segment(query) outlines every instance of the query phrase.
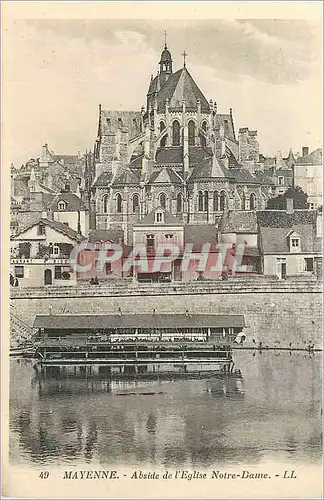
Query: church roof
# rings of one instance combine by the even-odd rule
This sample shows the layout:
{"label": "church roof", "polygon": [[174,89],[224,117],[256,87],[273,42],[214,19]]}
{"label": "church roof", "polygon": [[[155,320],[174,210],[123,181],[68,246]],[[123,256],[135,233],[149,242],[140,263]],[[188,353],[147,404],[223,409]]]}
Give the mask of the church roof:
{"label": "church roof", "polygon": [[184,182],[183,181],[179,174],[174,171],[171,167],[166,167],[157,170],[153,172],[149,180],[149,184],[181,184]]}
{"label": "church roof", "polygon": [[254,176],[260,184],[265,185],[276,185],[272,177],[273,176],[269,174],[269,175],[265,172],[259,171],[255,171],[253,174]]}
{"label": "church roof", "polygon": [[112,177],[112,173],[107,171],[103,172],[102,172],[98,178],[97,178],[93,184],[93,187],[100,187],[109,185],[111,181]]}
{"label": "church roof", "polygon": [[[177,147],[171,146],[173,147],[158,148],[156,154],[156,158],[155,160],[157,165],[183,165],[183,149],[181,146]],[[200,162],[207,157],[211,157],[213,153],[211,148],[207,147],[189,147],[189,165],[192,167],[196,165]]]}
{"label": "church roof", "polygon": [[202,111],[209,111],[209,105],[206,99],[185,66],[183,68],[174,73],[170,76],[157,95],[158,111],[163,111],[165,108],[165,103],[166,99],[169,99],[169,107],[175,109],[182,109],[183,100],[186,100],[186,109],[197,109],[197,101],[200,100]]}
{"label": "church roof", "polygon": [[[161,226],[183,226],[183,222],[169,212],[162,208],[163,207],[158,207],[148,214],[142,219],[135,223],[134,226],[150,226],[154,225]],[[160,223],[155,222],[155,213],[158,212],[163,212],[164,214],[164,219],[163,223],[158,222]]]}
{"label": "church roof", "polygon": [[172,62],[172,59],[170,51],[168,50],[166,44],[164,48],[164,49],[161,54],[160,63],[165,62]]}
{"label": "church roof", "polygon": [[136,170],[128,168],[121,173],[117,175],[116,176],[112,183],[114,185],[127,185],[125,184],[132,185],[138,185],[140,181],[140,173]]}
{"label": "church roof", "polygon": [[220,161],[214,156],[213,158],[206,158],[194,168],[190,177],[190,181],[202,179],[219,178],[226,178],[228,179],[233,178],[232,169],[228,169],[222,165]]}
{"label": "church roof", "polygon": [[235,178],[236,182],[243,184],[259,184],[259,182],[256,177],[253,176],[248,170],[240,168],[231,168],[230,170],[232,174],[233,177]]}

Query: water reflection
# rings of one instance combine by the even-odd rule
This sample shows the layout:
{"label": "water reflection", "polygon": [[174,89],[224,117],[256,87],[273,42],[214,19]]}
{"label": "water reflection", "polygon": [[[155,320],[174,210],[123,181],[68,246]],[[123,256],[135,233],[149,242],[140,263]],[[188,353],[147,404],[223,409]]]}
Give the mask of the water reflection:
{"label": "water reflection", "polygon": [[242,374],[221,374],[205,378],[192,378],[188,375],[175,379],[144,377],[116,379],[106,367],[94,367],[91,371],[78,368],[50,369],[36,374],[31,363],[26,360],[11,360],[11,399],[10,403],[11,457],[12,462],[56,463],[79,462],[110,464],[146,465],[153,464],[174,467],[183,465],[210,466],[216,463],[256,463],[266,457],[282,456],[289,460],[316,461],[321,458],[321,421],[320,408],[321,386],[321,355],[304,357],[302,353],[281,353],[280,357],[264,352],[262,356],[248,352],[241,352],[236,354],[236,366],[240,367]]}

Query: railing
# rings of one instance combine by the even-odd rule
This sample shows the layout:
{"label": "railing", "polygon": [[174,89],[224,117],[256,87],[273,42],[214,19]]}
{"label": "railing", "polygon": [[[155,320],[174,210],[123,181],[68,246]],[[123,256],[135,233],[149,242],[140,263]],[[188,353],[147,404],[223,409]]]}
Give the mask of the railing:
{"label": "railing", "polygon": [[161,283],[141,284],[135,281],[125,280],[121,279],[120,281],[115,280],[111,283],[107,282],[102,282],[96,286],[88,284],[67,285],[63,287],[53,285],[33,288],[31,287],[26,288],[12,287],[10,291],[12,298],[59,297],[107,296],[140,295],[192,294],[229,293],[300,292],[306,293],[311,292],[322,292],[322,283],[314,277],[301,278],[288,278],[285,280],[280,280],[275,277],[256,276],[252,277],[241,277],[229,278],[225,281],[221,280],[200,281]]}

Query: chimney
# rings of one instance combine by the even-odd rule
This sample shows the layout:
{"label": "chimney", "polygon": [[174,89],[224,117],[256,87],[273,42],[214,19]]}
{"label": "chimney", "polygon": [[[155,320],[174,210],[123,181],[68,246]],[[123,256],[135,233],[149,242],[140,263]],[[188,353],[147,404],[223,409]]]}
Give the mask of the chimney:
{"label": "chimney", "polygon": [[287,209],[286,207],[287,214],[293,214],[294,212],[294,202],[293,198],[288,198],[286,199]]}
{"label": "chimney", "polygon": [[309,153],[309,148],[304,146],[302,148],[302,157],[304,157],[308,155]]}

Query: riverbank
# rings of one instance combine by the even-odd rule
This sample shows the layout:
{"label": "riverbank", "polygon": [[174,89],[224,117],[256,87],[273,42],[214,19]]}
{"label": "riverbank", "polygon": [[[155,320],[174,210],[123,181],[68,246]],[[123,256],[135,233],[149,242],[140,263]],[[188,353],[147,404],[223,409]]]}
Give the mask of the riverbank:
{"label": "riverbank", "polygon": [[13,313],[25,321],[29,326],[33,325],[36,314],[115,314],[119,312],[123,314],[152,313],[185,314],[187,310],[191,314],[244,314],[247,326],[245,330],[247,338],[245,346],[253,349],[261,344],[270,348],[278,347],[290,350],[304,350],[309,343],[315,344],[315,349],[322,349],[322,289],[321,282],[315,280],[295,279],[283,281],[261,277],[256,279],[249,278],[215,282],[196,282],[188,284],[141,285],[107,286],[94,287],[86,286],[75,288],[44,287],[35,289],[12,289],[11,302]]}

